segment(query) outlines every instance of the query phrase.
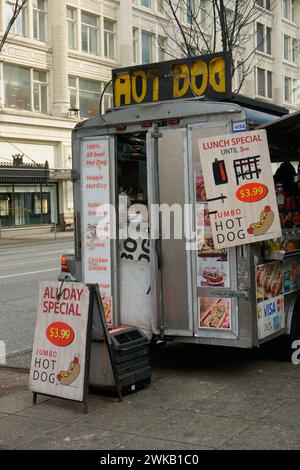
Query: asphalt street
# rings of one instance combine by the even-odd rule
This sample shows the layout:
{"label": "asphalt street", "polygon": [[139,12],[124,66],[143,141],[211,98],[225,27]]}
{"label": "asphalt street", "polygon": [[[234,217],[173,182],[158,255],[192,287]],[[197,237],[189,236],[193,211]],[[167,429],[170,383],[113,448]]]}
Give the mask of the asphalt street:
{"label": "asphalt street", "polygon": [[67,239],[47,240],[38,239],[18,240],[1,240],[0,245],[0,339],[6,343],[6,354],[10,354],[25,351],[32,348],[37,307],[39,281],[46,280],[56,280],[60,269],[60,256],[64,253],[72,251],[73,243],[71,236]]}

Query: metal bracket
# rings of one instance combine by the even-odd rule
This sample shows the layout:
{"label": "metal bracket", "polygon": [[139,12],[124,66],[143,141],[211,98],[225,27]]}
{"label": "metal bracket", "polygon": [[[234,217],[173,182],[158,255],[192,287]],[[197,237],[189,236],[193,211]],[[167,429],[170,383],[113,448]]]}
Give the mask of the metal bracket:
{"label": "metal bracket", "polygon": [[151,137],[153,138],[157,138],[157,139],[162,137],[162,133],[160,132],[154,131],[156,132],[151,133]]}
{"label": "metal bracket", "polygon": [[249,292],[245,290],[243,291],[236,291],[229,290],[225,291],[214,291],[214,296],[221,298],[233,298],[231,297],[238,298],[249,299]]}
{"label": "metal bracket", "polygon": [[80,179],[80,175],[79,174],[76,170],[72,170],[71,173],[71,180],[74,182],[79,180]]}

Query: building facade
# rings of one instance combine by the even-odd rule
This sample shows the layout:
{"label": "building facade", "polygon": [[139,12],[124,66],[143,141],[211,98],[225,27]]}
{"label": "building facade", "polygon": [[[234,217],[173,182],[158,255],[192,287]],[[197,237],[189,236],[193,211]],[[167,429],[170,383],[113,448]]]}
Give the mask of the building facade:
{"label": "building facade", "polygon": [[[13,27],[0,55],[0,166],[9,167],[21,155],[24,163],[24,174],[19,172],[17,180],[7,178],[0,181],[0,219],[2,228],[18,228],[32,226],[47,226],[56,223],[62,226],[73,217],[71,171],[71,131],[78,120],[96,116],[99,111],[100,95],[104,92],[101,102],[102,112],[112,106],[112,91],[109,83],[112,68],[134,64],[155,62],[172,58],[170,40],[172,29],[164,12],[164,0],[28,0]],[[257,63],[254,70],[246,78],[241,89],[241,93],[296,110],[300,99],[299,83],[300,0],[275,0],[275,8],[271,9],[269,0],[257,0],[257,7],[262,13],[253,25],[254,32],[247,46],[240,51],[241,57],[256,48],[255,57]],[[45,184],[40,180],[26,179],[26,165],[44,165],[47,160],[49,168],[49,176]],[[14,0],[0,0],[0,29],[2,35],[11,16]],[[181,20],[184,27],[189,27],[189,12],[183,10]],[[240,76],[238,72],[234,78],[234,89],[239,86]]]}

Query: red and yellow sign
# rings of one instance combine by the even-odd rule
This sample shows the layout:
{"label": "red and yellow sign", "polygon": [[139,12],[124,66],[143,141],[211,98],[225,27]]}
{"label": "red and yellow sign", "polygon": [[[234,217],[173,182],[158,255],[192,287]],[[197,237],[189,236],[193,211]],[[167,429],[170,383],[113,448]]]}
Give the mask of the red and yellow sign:
{"label": "red and yellow sign", "polygon": [[263,199],[267,196],[268,192],[268,190],[267,186],[262,183],[248,183],[238,188],[236,192],[236,198],[242,202],[251,203],[257,202]]}

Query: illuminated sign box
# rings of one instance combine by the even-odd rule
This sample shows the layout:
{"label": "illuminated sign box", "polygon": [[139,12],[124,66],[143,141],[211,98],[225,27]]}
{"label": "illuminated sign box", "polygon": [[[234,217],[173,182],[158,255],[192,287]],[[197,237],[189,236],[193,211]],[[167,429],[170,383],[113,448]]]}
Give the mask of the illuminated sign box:
{"label": "illuminated sign box", "polygon": [[231,97],[231,73],[232,61],[230,52],[205,55],[144,65],[112,70],[114,98],[114,105],[116,108],[130,105],[176,99],[203,96],[208,99],[218,100]]}

